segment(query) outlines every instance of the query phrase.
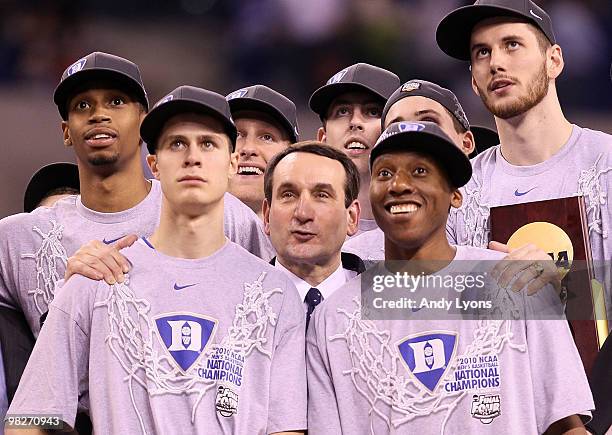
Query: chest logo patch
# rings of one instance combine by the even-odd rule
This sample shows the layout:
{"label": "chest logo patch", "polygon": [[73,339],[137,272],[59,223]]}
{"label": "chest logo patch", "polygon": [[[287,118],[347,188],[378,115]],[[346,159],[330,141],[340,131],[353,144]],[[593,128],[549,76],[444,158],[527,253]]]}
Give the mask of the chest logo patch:
{"label": "chest logo patch", "polygon": [[472,417],[479,420],[484,424],[490,424],[493,420],[495,418],[501,415],[501,407],[500,396],[496,394],[497,395],[474,395],[472,399],[471,408],[471,413]]}
{"label": "chest logo patch", "polygon": [[155,318],[155,323],[159,332],[159,336],[165,348],[181,371],[185,374],[196,362],[204,353],[205,350],[212,341],[217,327],[217,320],[208,317],[193,313],[171,313],[173,314],[159,316]]}
{"label": "chest logo patch", "polygon": [[451,332],[428,332],[408,337],[401,340],[397,345],[401,358],[409,372],[431,393],[433,394],[439,385],[441,380],[446,374],[450,367],[455,357],[458,339],[456,334]]}

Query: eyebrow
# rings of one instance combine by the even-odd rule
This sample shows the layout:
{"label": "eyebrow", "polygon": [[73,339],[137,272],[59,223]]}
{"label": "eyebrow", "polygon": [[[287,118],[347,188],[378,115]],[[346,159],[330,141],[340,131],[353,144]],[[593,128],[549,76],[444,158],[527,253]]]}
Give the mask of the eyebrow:
{"label": "eyebrow", "polygon": [[[308,190],[311,190],[318,191],[323,190],[330,191],[334,193],[336,192],[333,185],[329,183],[317,183]],[[282,183],[277,187],[277,190],[290,189],[296,189],[297,187],[294,183],[287,181],[286,181]]]}
{"label": "eyebrow", "polygon": [[[197,136],[198,141],[208,140],[212,141],[216,141],[219,140],[222,135],[218,134],[205,134],[201,135]],[[165,140],[168,141],[181,140],[187,142],[190,140],[184,135],[180,134],[171,134],[173,135],[166,136]]]}
{"label": "eyebrow", "polygon": [[[431,114],[439,116],[443,116],[438,112],[433,109],[423,109],[425,110],[420,110],[415,112],[415,116],[420,116],[424,115]],[[406,121],[405,117],[401,115],[398,115],[390,121],[386,122],[385,120],[387,128],[391,123]]]}
{"label": "eyebrow", "polygon": [[[503,44],[504,43],[511,41],[523,41],[526,39],[523,37],[515,34],[511,34],[511,35],[504,36],[501,40]],[[486,47],[490,44],[480,43],[472,44],[471,51],[473,51],[480,48]]]}

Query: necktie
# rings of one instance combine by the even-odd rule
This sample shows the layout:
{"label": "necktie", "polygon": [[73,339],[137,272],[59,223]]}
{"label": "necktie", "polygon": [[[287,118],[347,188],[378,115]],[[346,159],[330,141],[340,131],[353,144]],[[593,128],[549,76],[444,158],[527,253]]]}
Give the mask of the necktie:
{"label": "necktie", "polygon": [[306,328],[308,328],[309,321],[312,314],[316,306],[321,302],[323,298],[321,294],[318,289],[314,288],[310,288],[306,295],[305,300],[307,307],[306,324]]}

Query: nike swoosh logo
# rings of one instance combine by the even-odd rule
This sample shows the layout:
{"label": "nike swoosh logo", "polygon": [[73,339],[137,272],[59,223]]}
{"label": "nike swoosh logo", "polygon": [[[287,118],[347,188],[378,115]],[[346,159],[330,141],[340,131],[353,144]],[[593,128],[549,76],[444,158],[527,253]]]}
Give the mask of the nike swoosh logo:
{"label": "nike swoosh logo", "polygon": [[411,308],[412,312],[417,312],[421,310],[421,307],[416,308],[415,306],[415,308]]}
{"label": "nike swoosh logo", "polygon": [[542,20],[542,18],[536,14],[534,13],[532,9],[530,9],[530,14],[536,18],[540,20]]}
{"label": "nike swoosh logo", "polygon": [[516,197],[517,196],[521,196],[525,195],[536,188],[537,187],[535,187],[523,192],[519,192],[517,188],[514,193]]}
{"label": "nike swoosh logo", "polygon": [[107,244],[107,245],[112,243],[124,237],[125,236],[121,236],[115,239],[107,240],[104,237],[103,242],[103,243]]}
{"label": "nike swoosh logo", "polygon": [[197,285],[197,283],[193,284],[186,285],[182,286],[179,286],[176,282],[174,285],[174,290],[178,291],[183,289]]}

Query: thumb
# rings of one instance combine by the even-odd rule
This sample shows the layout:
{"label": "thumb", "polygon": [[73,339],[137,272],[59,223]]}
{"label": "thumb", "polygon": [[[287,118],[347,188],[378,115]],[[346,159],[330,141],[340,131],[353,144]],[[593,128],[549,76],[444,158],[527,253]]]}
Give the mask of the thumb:
{"label": "thumb", "polygon": [[509,253],[512,251],[511,250],[508,246],[508,245],[498,242],[494,241],[490,241],[488,246],[489,248],[490,249],[501,252],[505,253]]}
{"label": "thumb", "polygon": [[138,236],[134,234],[130,234],[120,239],[111,246],[115,247],[118,251],[124,248],[129,247],[138,240]]}

